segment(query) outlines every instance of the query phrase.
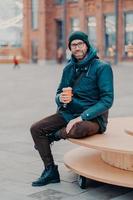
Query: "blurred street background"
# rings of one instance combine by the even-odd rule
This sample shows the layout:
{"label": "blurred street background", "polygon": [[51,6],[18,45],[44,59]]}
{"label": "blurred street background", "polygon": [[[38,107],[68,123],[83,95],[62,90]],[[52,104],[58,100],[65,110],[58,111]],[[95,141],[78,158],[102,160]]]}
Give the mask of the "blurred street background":
{"label": "blurred street background", "polygon": [[100,57],[101,58],[115,64],[123,61],[132,62],[133,60],[133,0],[56,0],[51,0],[47,1],[41,0],[5,0],[0,2],[0,10],[1,8],[0,17],[0,63],[12,63],[15,55],[19,62],[30,63],[43,63],[47,61],[56,60],[59,64],[70,57],[70,52],[67,46],[67,40],[70,33],[79,30],[86,32],[89,38],[89,42],[96,48]]}

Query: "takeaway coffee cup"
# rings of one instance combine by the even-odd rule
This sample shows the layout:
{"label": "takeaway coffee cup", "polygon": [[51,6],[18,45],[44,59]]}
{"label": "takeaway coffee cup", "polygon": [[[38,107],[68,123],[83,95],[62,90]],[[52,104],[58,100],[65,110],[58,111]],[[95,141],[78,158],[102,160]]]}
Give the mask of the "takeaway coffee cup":
{"label": "takeaway coffee cup", "polygon": [[[63,88],[63,93],[67,95],[69,98],[70,96],[70,100],[72,97],[72,88],[70,87],[65,87],[67,88]],[[67,105],[67,103],[64,103],[63,106],[65,109]]]}

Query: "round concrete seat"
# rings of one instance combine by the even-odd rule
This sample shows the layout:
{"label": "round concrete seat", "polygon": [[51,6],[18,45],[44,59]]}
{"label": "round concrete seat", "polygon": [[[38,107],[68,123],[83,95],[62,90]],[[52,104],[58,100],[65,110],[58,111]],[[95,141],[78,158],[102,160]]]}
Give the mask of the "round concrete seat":
{"label": "round concrete seat", "polygon": [[99,150],[105,150],[114,152],[123,153],[133,154],[133,141],[125,132],[125,130],[132,126],[133,122],[133,117],[124,117],[120,118],[111,118],[109,119],[107,131],[103,134],[98,134],[87,138],[79,139],[69,139],[71,142],[84,146]]}
{"label": "round concrete seat", "polygon": [[[133,117],[124,117],[122,118],[110,118],[109,121],[107,131],[103,134],[98,134],[87,138],[79,139],[68,139],[72,142],[82,146],[87,147],[88,152],[87,156],[84,157],[84,153],[79,154],[79,150],[75,150],[70,153],[66,154],[65,159],[65,164],[69,167],[77,172],[82,175],[84,174],[84,165],[88,166],[91,158],[91,165],[93,165],[93,153],[89,153],[91,149],[89,148],[96,149],[95,156],[97,153],[97,158],[100,157],[100,162],[99,162],[95,160],[94,165],[95,170],[95,171],[92,170],[88,167],[88,174],[86,170],[85,176],[90,178],[93,177],[94,179],[113,184],[130,187],[133,187],[133,144],[133,140],[131,136],[125,133],[126,128],[127,129],[131,129],[133,121]],[[98,167],[95,167],[95,165],[101,164],[102,162],[103,164],[104,171],[100,172]],[[114,168],[117,168],[117,171],[119,175],[119,184],[117,180],[118,176],[116,176],[114,172]],[[97,174],[101,173],[100,174],[100,178],[95,176],[94,172]],[[128,182],[127,177],[132,177],[132,178],[129,179],[129,185]],[[86,165],[86,158],[88,162],[88,165]],[[109,171],[107,170],[109,165],[110,166]],[[126,172],[127,176],[124,176]],[[102,173],[104,172],[109,172],[107,173]],[[96,173],[97,170],[98,173]],[[97,164],[95,163],[98,162]],[[77,168],[78,165],[78,170]],[[124,174],[123,172],[124,169]]]}

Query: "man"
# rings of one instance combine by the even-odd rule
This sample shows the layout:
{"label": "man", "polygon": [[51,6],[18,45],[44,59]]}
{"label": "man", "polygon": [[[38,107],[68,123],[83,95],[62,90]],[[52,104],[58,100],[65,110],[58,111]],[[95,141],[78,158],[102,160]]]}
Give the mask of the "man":
{"label": "man", "polygon": [[[54,141],[62,139],[71,138],[81,138],[89,136],[96,134],[102,134],[106,130],[108,117],[108,109],[112,106],[113,100],[113,74],[110,65],[104,62],[99,59],[94,48],[89,44],[88,37],[85,33],[78,31],[72,33],[69,37],[68,46],[72,54],[71,58],[67,65],[64,69],[61,81],[57,90],[56,101],[58,108],[57,112],[51,116],[47,117],[36,123],[32,125],[31,129],[31,133],[36,147],[45,166],[44,170],[41,175],[37,180],[32,183],[32,186],[42,186],[51,183],[55,183],[60,182],[60,178],[57,165],[55,165],[53,157],[51,151],[50,144]],[[70,95],[65,91],[68,87],[72,89],[72,95]]]}

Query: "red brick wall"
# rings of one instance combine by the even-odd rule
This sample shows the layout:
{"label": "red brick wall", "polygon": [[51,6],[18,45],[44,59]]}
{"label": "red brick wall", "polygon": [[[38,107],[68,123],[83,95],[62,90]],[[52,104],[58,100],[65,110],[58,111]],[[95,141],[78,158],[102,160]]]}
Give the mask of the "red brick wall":
{"label": "red brick wall", "polygon": [[[32,1],[23,0],[24,4],[24,19],[23,42],[23,47],[19,50],[20,54],[25,62],[30,62],[32,57],[32,53],[31,44],[32,40],[36,40],[38,43],[38,60],[50,60],[56,58],[56,46],[57,42],[56,29],[56,25],[55,21],[58,19],[63,19],[63,7],[59,5],[56,5],[54,0],[47,0],[49,1],[40,0],[38,17],[39,19],[38,29],[34,31],[31,28],[31,7],[30,2]],[[66,19],[66,42],[70,31],[70,19],[73,17],[78,17],[80,20],[80,29],[85,32],[87,28],[87,22],[86,17],[94,15],[96,16],[97,25],[96,29],[97,33],[97,43],[100,53],[100,55],[103,59],[104,55],[104,29],[103,18],[104,14],[110,13],[114,13],[114,0],[79,0],[78,3],[67,3],[67,9],[66,7],[67,12]],[[118,21],[119,25],[118,30],[118,56],[119,60],[123,60],[124,38],[123,15],[123,11],[133,10],[133,0],[119,0],[119,14]],[[4,52],[10,52],[10,54],[14,54],[15,52],[14,48]],[[18,51],[18,49],[15,50]],[[0,51],[1,53],[1,48]]]}

